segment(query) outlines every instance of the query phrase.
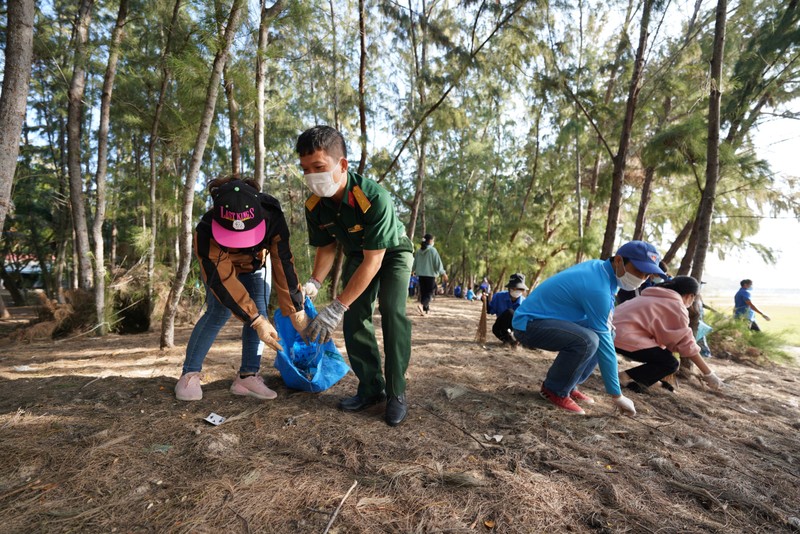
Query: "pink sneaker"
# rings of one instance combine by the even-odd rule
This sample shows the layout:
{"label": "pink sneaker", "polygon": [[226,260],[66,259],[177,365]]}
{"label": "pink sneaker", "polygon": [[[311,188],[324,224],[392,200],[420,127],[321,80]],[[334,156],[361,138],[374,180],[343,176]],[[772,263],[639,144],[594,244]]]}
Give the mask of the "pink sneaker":
{"label": "pink sneaker", "polygon": [[576,388],[570,393],[570,397],[574,400],[578,402],[583,402],[587,404],[593,404],[595,403],[594,399],[583,393]]}
{"label": "pink sneaker", "polygon": [[201,387],[201,374],[198,372],[190,372],[181,376],[175,387],[175,394],[177,399],[183,401],[192,401],[201,400],[203,395]]}
{"label": "pink sneaker", "polygon": [[553,392],[542,385],[540,395],[558,407],[569,411],[575,413],[583,415],[585,414],[584,410],[571,398],[568,396],[564,397],[560,397]]}
{"label": "pink sneaker", "polygon": [[263,400],[270,400],[277,398],[277,393],[266,386],[263,379],[260,375],[255,375],[242,378],[237,375],[230,389],[232,394],[244,396],[249,396]]}

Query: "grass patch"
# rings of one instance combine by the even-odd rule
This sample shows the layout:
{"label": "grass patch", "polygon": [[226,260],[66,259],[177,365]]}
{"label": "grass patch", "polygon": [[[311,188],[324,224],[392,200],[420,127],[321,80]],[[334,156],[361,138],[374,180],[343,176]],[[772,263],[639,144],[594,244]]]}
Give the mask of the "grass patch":
{"label": "grass patch", "polygon": [[784,364],[793,363],[795,359],[784,349],[787,345],[791,344],[782,330],[756,332],[749,329],[749,322],[713,312],[707,312],[704,321],[713,326],[714,330],[708,336],[708,341],[714,354],[727,355],[737,360],[748,360],[758,362],[771,361]]}

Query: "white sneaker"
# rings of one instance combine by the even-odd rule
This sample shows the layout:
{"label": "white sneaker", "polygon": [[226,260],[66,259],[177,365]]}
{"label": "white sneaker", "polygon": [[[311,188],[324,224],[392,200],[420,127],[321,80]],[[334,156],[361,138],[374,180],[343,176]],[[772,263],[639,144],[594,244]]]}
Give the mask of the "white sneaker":
{"label": "white sneaker", "polygon": [[258,375],[249,376],[245,378],[241,378],[237,373],[230,390],[234,395],[249,396],[263,400],[270,400],[277,398],[277,393],[266,386],[262,376]]}
{"label": "white sneaker", "polygon": [[203,395],[201,387],[201,374],[198,372],[190,372],[181,376],[175,387],[175,395],[178,400],[187,401],[192,401],[201,400]]}

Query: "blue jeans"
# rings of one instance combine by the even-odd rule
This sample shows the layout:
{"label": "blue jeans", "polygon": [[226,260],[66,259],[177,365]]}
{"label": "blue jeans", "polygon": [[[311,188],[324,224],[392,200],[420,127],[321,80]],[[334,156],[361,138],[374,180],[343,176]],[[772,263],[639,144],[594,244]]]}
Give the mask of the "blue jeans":
{"label": "blue jeans", "polygon": [[567,397],[576,386],[584,382],[592,373],[598,362],[597,351],[599,343],[598,335],[589,329],[568,321],[552,319],[529,320],[525,331],[514,329],[514,336],[525,347],[559,352],[548,372],[543,386],[561,397]]}
{"label": "blue jeans", "polygon": [[[205,284],[206,290],[206,297],[207,309],[195,326],[188,342],[182,374],[201,371],[204,360],[219,332],[227,322],[231,315],[231,311],[218,300]],[[243,284],[260,313],[266,317],[268,300],[270,295],[270,286],[271,270],[268,262],[266,267],[252,273],[243,273],[238,276],[239,281]],[[239,373],[257,373],[260,368],[263,345],[254,329],[247,324],[243,324],[241,337],[242,341],[242,358]]]}

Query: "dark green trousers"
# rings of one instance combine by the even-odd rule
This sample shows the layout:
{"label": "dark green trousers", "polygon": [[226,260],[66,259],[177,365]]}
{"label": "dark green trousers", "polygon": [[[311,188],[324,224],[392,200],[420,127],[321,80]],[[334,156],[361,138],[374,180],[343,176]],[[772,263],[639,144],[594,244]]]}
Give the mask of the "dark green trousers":
{"label": "dark green trousers", "polygon": [[[344,315],[343,328],[346,348],[352,369],[359,380],[358,394],[363,397],[370,397],[378,394],[385,389],[388,395],[399,395],[405,392],[405,373],[409,364],[411,347],[411,324],[406,315],[406,303],[413,256],[410,251],[386,252],[380,269],[369,285]],[[379,308],[381,315],[385,357],[385,373],[381,372],[381,356],[375,335],[373,316],[376,297],[379,302]],[[347,258],[343,267],[343,281],[346,285],[363,260],[363,256],[355,255]]]}

